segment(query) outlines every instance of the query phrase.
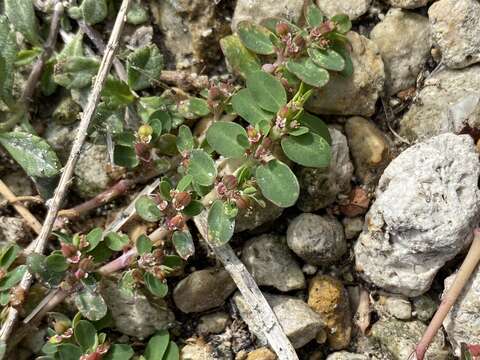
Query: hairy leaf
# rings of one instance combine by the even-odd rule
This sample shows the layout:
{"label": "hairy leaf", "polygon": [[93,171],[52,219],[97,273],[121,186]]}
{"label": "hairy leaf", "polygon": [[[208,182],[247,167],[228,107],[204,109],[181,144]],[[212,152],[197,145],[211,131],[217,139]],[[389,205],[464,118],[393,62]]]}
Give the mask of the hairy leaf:
{"label": "hairy leaf", "polygon": [[299,184],[297,178],[286,164],[277,160],[272,160],[264,165],[259,166],[256,170],[256,180],[264,197],[276,205],[285,208],[294,205],[299,195]]}
{"label": "hairy leaf", "polygon": [[15,33],[10,30],[8,19],[4,15],[0,15],[0,99],[4,101],[8,105],[13,104],[12,96],[12,92],[14,80],[14,65],[16,58],[17,47],[15,39]]}
{"label": "hairy leaf", "polygon": [[8,272],[0,281],[0,291],[8,290],[18,284],[27,270],[27,266],[25,265],[21,265],[19,266],[18,266],[14,269]]}
{"label": "hairy leaf", "polygon": [[192,237],[189,231],[175,231],[172,236],[172,241],[175,248],[178,254],[182,259],[186,260],[195,253],[195,249]]}
{"label": "hairy leaf", "polygon": [[246,84],[248,89],[258,105],[265,110],[277,113],[276,112],[287,103],[287,97],[286,92],[281,82],[272,75],[262,71],[255,71],[257,72],[250,73],[246,80]]}
{"label": "hairy leaf", "polygon": [[344,70],[345,66],[345,61],[343,57],[333,49],[326,49],[326,50],[310,48],[308,51],[310,58],[315,64],[328,70],[336,71],[340,71]]}
{"label": "hairy leaf", "polygon": [[151,86],[158,82],[160,75],[164,65],[164,59],[156,45],[151,44],[147,46],[137,49],[127,57],[127,69],[128,83],[133,90],[142,90]]}
{"label": "hairy leaf", "polygon": [[108,77],[102,90],[102,99],[107,106],[114,107],[126,106],[132,103],[135,99],[134,95],[127,84],[120,80],[116,79],[112,77]]}
{"label": "hairy leaf", "polygon": [[39,37],[39,30],[32,0],[4,0],[5,13],[17,31],[19,31],[32,45],[40,45],[41,41]]}
{"label": "hairy leaf", "polygon": [[220,45],[227,62],[232,69],[234,73],[238,74],[244,78],[246,78],[248,74],[252,72],[261,70],[260,62],[255,54],[251,53],[242,43],[238,36],[234,35],[230,35],[225,37],[220,40]]}
{"label": "hairy leaf", "polygon": [[240,39],[245,47],[254,52],[260,54],[265,55],[269,55],[275,53],[275,47],[269,37],[274,34],[266,28],[262,26],[246,20],[240,21],[237,25],[237,32]]}
{"label": "hairy leaf", "polygon": [[85,288],[81,290],[74,293],[74,302],[77,308],[82,315],[89,320],[93,321],[97,321],[101,319],[106,315],[107,311],[107,306],[102,296],[101,295],[90,290],[90,289]]}
{"label": "hairy leaf", "polygon": [[111,232],[107,234],[105,238],[105,242],[109,249],[110,249],[114,251],[120,251],[124,249],[129,243],[129,238],[127,235],[119,233]]}
{"label": "hairy leaf", "polygon": [[92,25],[102,22],[106,18],[108,14],[108,8],[106,0],[83,0],[81,7],[83,18],[87,24]]}
{"label": "hairy leaf", "polygon": [[142,255],[146,253],[150,253],[152,250],[153,246],[152,242],[149,237],[143,234],[141,235],[140,235],[136,241],[136,245],[137,251],[139,255]]}
{"label": "hairy leaf", "polygon": [[345,62],[345,64],[344,68],[340,73],[343,77],[348,77],[352,75],[354,71],[353,63],[349,52],[343,45],[339,44],[335,44],[332,46],[332,50],[333,49],[342,56]]}
{"label": "hairy leaf", "polygon": [[93,324],[88,321],[84,320],[80,320],[75,324],[74,331],[74,335],[77,342],[80,346],[84,352],[90,351],[94,349],[94,348],[98,343],[98,339],[96,329]]}
{"label": "hairy leaf", "polygon": [[288,70],[294,74],[304,82],[315,87],[323,87],[328,83],[329,79],[329,75],[328,71],[324,69],[317,66],[313,61],[308,58],[304,58],[297,60],[289,60],[286,65]]}
{"label": "hairy leaf", "polygon": [[209,210],[207,222],[208,222],[208,241],[215,246],[220,246],[226,243],[230,240],[233,235],[235,226],[235,219],[227,215],[225,205],[221,200],[216,200],[212,205]]}
{"label": "hairy leaf", "polygon": [[166,296],[168,292],[168,285],[161,280],[159,279],[149,272],[145,272],[144,277],[144,279],[145,285],[150,292],[154,295],[162,298]]}
{"label": "hairy leaf", "polygon": [[347,14],[339,14],[334,16],[330,19],[336,24],[336,29],[339,33],[344,34],[351,30],[352,24]]}
{"label": "hairy leaf", "polygon": [[194,147],[194,141],[193,136],[189,127],[185,125],[181,125],[183,126],[180,126],[176,140],[176,144],[179,152],[181,153],[188,152],[192,151]]}
{"label": "hairy leaf", "polygon": [[306,7],[305,12],[305,17],[307,22],[309,26],[314,27],[321,25],[324,20],[324,16],[321,10],[314,4],[310,4]]}
{"label": "hairy leaf", "polygon": [[206,137],[209,144],[216,152],[226,157],[237,158],[244,156],[246,149],[250,146],[247,134],[245,130],[241,125],[231,122],[216,122],[211,125],[207,131],[207,135]]}
{"label": "hairy leaf", "polygon": [[256,102],[248,89],[242,89],[235,94],[232,98],[232,106],[235,112],[252,125],[256,125],[263,121],[270,122],[275,115],[262,109]]}
{"label": "hairy leaf", "polygon": [[69,57],[57,62],[54,73],[54,81],[60,85],[68,89],[79,89],[87,87],[91,84],[93,76],[95,76],[98,70],[99,62],[95,59],[91,57],[77,56]]}
{"label": "hairy leaf", "polygon": [[194,97],[191,97],[186,100],[181,101],[177,109],[180,115],[187,119],[196,119],[208,115],[210,112],[207,102],[203,99]]}
{"label": "hairy leaf", "polygon": [[190,152],[189,164],[188,166],[187,173],[193,176],[195,183],[202,186],[208,186],[212,185],[218,172],[217,171],[213,160],[204,150],[196,149]]}

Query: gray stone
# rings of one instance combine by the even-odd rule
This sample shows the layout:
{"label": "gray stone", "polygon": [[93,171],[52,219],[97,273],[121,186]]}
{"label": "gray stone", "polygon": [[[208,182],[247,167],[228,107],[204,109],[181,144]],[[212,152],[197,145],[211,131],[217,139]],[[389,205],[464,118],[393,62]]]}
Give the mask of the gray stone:
{"label": "gray stone", "polygon": [[345,130],[355,167],[355,175],[365,184],[372,184],[376,182],[390,159],[390,148],[388,140],[384,133],[372,122],[357,116],[348,119],[345,125]]}
{"label": "gray stone", "polygon": [[0,243],[16,243],[24,241],[28,238],[29,233],[25,226],[24,220],[22,218],[1,216],[0,219]]}
{"label": "gray stone", "polygon": [[370,34],[370,39],[376,44],[380,51],[385,67],[385,92],[391,95],[415,85],[417,77],[424,66],[430,53],[431,44],[429,23],[426,17],[407,11],[399,9],[391,9],[382,21],[374,27]]}
{"label": "gray stone", "polygon": [[290,224],[287,231],[287,241],[288,245],[296,254],[307,262],[316,265],[320,265],[329,264],[339,259],[346,251],[346,242],[343,227],[336,218],[308,213],[303,213],[296,217]]}
{"label": "gray stone", "polygon": [[106,145],[101,145],[86,143],[83,147],[74,170],[74,188],[80,196],[87,199],[92,197],[107,189],[112,179],[107,172],[109,161],[109,159]]}
{"label": "gray stone", "polygon": [[414,312],[415,312],[417,318],[425,323],[428,323],[435,313],[438,306],[436,302],[430,296],[426,295],[422,295],[414,298],[413,301]]}
{"label": "gray stone", "polygon": [[318,210],[332,204],[337,198],[338,194],[348,194],[352,188],[350,184],[353,173],[353,165],[350,160],[348,143],[345,136],[339,131],[331,127],[329,129],[332,141],[331,148],[331,161],[328,169],[301,167],[297,174],[300,186],[300,195],[296,205],[300,209],[305,212],[310,212]]}
{"label": "gray stone", "polygon": [[[294,348],[300,348],[315,338],[316,335],[322,330],[323,326],[322,318],[317,314],[303,301],[293,297],[278,295],[273,295],[264,293],[265,298],[270,305],[285,333],[291,342]],[[266,341],[257,325],[258,320],[250,313],[241,294],[237,292],[233,298],[242,318],[247,324],[251,332],[256,335],[260,342],[265,345]]]}
{"label": "gray stone", "polygon": [[363,36],[352,31],[347,34],[352,49],[351,54],[354,70],[352,76],[346,77],[337,74],[331,73],[329,83],[321,89],[316,90],[306,105],[307,109],[312,112],[318,114],[357,115],[369,117],[374,114],[376,101],[383,90],[385,78],[384,65],[378,47],[370,40]]}
{"label": "gray stone", "polygon": [[363,227],[364,221],[363,217],[357,217],[351,218],[347,217],[343,218],[342,221],[343,227],[344,225],[345,236],[347,240],[353,239],[358,236],[361,232]]}
{"label": "gray stone", "polygon": [[366,216],[365,226],[354,247],[357,269],[365,279],[390,292],[403,294],[407,296],[417,296],[428,290],[435,275],[440,268],[462,250],[471,240],[472,229],[478,221],[479,209],[479,192],[477,184],[480,170],[477,153],[471,137],[465,135],[443,134],[408,148],[389,164],[379,182],[375,201]]}
{"label": "gray stone", "polygon": [[433,0],[382,0],[385,2],[390,5],[394,7],[398,7],[407,9],[411,9],[425,6],[429,2]]}
{"label": "gray stone", "polygon": [[173,292],[173,299],[177,307],[184,313],[199,312],[211,309],[219,306],[223,304],[228,296],[236,289],[236,285],[230,277],[227,271],[223,269],[211,268],[193,272],[177,284]]}
{"label": "gray stone", "polygon": [[302,270],[296,261],[287,245],[285,237],[271,234],[266,234],[250,239],[243,248],[241,259],[249,271],[255,279],[258,285],[272,286],[281,291],[288,291],[305,288],[306,284]]}
{"label": "gray stone", "polygon": [[266,201],[266,205],[267,206],[263,207],[256,203],[252,203],[250,208],[246,209],[241,209],[238,214],[235,221],[235,232],[239,232],[248,230],[252,230],[264,224],[272,222],[278,218],[283,213],[283,209],[273,204],[267,200],[263,200]]}
{"label": "gray stone", "polygon": [[217,312],[208,314],[201,317],[197,326],[197,333],[201,335],[211,334],[215,334],[220,333],[225,330],[230,320],[230,318],[228,314],[224,312]]}
{"label": "gray stone", "polygon": [[162,330],[167,328],[172,324],[175,319],[173,313],[162,299],[157,300],[156,303],[150,301],[146,296],[139,292],[135,292],[133,296],[120,288],[115,282],[104,280],[101,292],[107,304],[112,316],[115,327],[121,333],[141,339],[146,338],[158,330]]}
{"label": "gray stone", "polygon": [[53,122],[49,122],[43,136],[56,153],[62,163],[66,163],[72,145],[76,134],[75,126],[67,126],[63,125]]}
{"label": "gray stone", "polygon": [[407,299],[397,296],[387,296],[384,303],[385,308],[388,313],[396,318],[400,320],[407,320],[411,319],[412,315],[412,307],[411,303]]}
{"label": "gray stone", "polygon": [[352,21],[356,19],[367,12],[371,4],[371,0],[341,0],[337,1],[327,0],[317,0],[317,5],[327,17],[331,17],[338,14],[347,14]]}
{"label": "gray stone", "polygon": [[[371,329],[371,336],[375,339],[392,355],[394,360],[404,360],[409,358],[419,340],[422,336],[427,326],[419,321],[402,321],[392,318],[388,319],[382,319],[374,324]],[[447,350],[444,350],[445,340],[442,332],[439,332],[435,337],[426,354],[425,360],[442,360],[450,358]]]}
{"label": "gray stone", "polygon": [[434,41],[440,49],[442,53],[442,62],[451,68],[463,68],[467,66],[480,61],[480,3],[476,0],[440,0],[431,5],[428,11]]}
{"label": "gray stone", "polygon": [[476,65],[460,70],[454,70],[444,69],[427,79],[423,88],[420,92],[417,100],[403,117],[400,123],[400,134],[408,139],[413,141],[428,138],[442,133],[451,132],[458,133],[468,124],[471,128],[480,126],[480,108],[479,104],[480,94],[480,66]]}
{"label": "gray stone", "polygon": [[[445,329],[449,340],[457,356],[460,356],[460,344],[462,343],[479,345],[480,337],[480,269],[478,265],[476,270],[472,275],[469,281],[456,302],[448,314],[443,323]],[[454,280],[456,273],[445,279],[445,294],[451,286]]]}
{"label": "gray stone", "polygon": [[238,0],[235,9],[232,21],[232,29],[235,30],[237,25],[240,21],[247,20],[259,23],[262,19],[270,17],[280,17],[285,18],[295,23],[301,18],[304,2],[303,0]]}
{"label": "gray stone", "polygon": [[329,355],[326,359],[327,360],[367,360],[369,359],[367,355],[361,354],[352,353],[345,351],[339,351],[341,352],[336,352]]}

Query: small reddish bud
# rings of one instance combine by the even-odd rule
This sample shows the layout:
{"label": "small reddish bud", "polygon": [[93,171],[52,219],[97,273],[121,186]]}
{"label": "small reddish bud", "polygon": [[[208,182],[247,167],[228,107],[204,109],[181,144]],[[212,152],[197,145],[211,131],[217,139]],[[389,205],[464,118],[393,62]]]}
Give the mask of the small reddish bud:
{"label": "small reddish bud", "polygon": [[278,35],[283,36],[288,34],[290,30],[289,25],[283,22],[280,22],[276,24],[275,30],[277,34]]}
{"label": "small reddish bud", "polygon": [[87,257],[89,258],[83,258],[79,263],[78,268],[88,272],[91,269],[93,262],[91,257]]}
{"label": "small reddish bud", "polygon": [[69,258],[76,254],[77,250],[76,247],[71,244],[61,242],[60,247],[61,245],[61,249],[62,255],[63,255],[67,258]]}
{"label": "small reddish bud", "polygon": [[254,127],[250,126],[248,126],[247,129],[247,135],[250,143],[256,143],[260,140],[261,136],[261,135]]}
{"label": "small reddish bud", "polygon": [[84,270],[80,269],[76,270],[78,271],[75,271],[74,275],[77,279],[82,280],[80,279],[85,279],[88,275]]}
{"label": "small reddish bud", "polygon": [[288,107],[289,106],[284,105],[286,106],[284,106],[278,111],[277,115],[282,118],[286,118],[289,114],[290,110]]}
{"label": "small reddish bud", "polygon": [[218,87],[214,86],[212,86],[209,91],[209,99],[213,101],[220,100],[222,97],[222,92]]}
{"label": "small reddish bud", "polygon": [[237,178],[233,175],[225,175],[222,179],[223,184],[224,184],[228,191],[229,190],[235,190],[238,184]]}
{"label": "small reddish bud", "polygon": [[7,271],[5,269],[1,268],[0,269],[0,279],[4,278],[7,273]]}
{"label": "small reddish bud", "polygon": [[185,224],[185,220],[183,216],[180,214],[178,214],[168,220],[168,228],[171,230],[176,230],[181,229],[183,228]]}
{"label": "small reddish bud", "polygon": [[224,183],[222,182],[218,182],[216,186],[216,192],[221,196],[225,195],[228,190]]}
{"label": "small reddish bud", "polygon": [[172,204],[177,211],[180,211],[184,209],[191,201],[191,195],[187,192],[179,192],[175,194]]}
{"label": "small reddish bud", "polygon": [[295,37],[294,40],[295,45],[297,45],[298,46],[300,50],[304,48],[306,44],[306,42],[304,38],[301,36],[299,35]]}
{"label": "small reddish bud", "polygon": [[102,354],[100,354],[97,352],[93,352],[93,353],[82,355],[80,358],[80,360],[101,360],[102,358]]}
{"label": "small reddish bud", "polygon": [[237,208],[242,209],[247,209],[250,205],[250,201],[247,197],[241,196],[240,196],[236,198],[235,201]]}

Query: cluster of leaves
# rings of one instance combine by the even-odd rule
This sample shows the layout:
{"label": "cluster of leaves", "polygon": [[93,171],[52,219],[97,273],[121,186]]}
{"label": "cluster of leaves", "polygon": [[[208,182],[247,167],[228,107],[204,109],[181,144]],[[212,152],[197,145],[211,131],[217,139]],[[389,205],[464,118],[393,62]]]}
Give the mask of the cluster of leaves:
{"label": "cluster of leaves", "polygon": [[[42,353],[46,355],[37,358],[40,360],[129,360],[136,354],[129,344],[112,343],[107,340],[107,333],[101,332],[109,323],[105,320],[94,322],[82,319],[80,312],[71,320],[63,314],[59,313],[51,313],[52,323],[52,327],[47,329],[48,339],[42,348]],[[179,360],[179,350],[175,342],[171,341],[168,331],[160,331],[151,337],[148,342],[143,353],[136,359],[143,360]]]}

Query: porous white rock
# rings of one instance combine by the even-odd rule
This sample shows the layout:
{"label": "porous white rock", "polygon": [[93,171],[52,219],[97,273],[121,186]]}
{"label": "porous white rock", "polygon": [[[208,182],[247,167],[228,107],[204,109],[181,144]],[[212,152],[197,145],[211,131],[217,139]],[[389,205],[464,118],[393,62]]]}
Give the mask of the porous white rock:
{"label": "porous white rock", "polygon": [[351,0],[343,1],[321,0],[317,0],[317,5],[326,16],[331,17],[338,14],[347,14],[352,21],[356,19],[367,12],[371,4],[372,0]]}

